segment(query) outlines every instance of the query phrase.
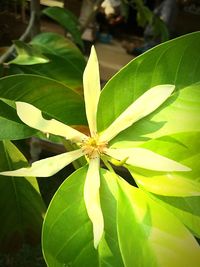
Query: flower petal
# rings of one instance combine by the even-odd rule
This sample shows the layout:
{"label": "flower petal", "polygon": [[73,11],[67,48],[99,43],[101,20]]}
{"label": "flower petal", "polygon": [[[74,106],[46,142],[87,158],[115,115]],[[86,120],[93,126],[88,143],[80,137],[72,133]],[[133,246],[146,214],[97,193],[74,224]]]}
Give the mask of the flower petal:
{"label": "flower petal", "polygon": [[50,133],[52,134],[61,136],[66,138],[75,142],[80,142],[84,139],[88,137],[87,136],[69,126],[66,125],[54,119],[48,120],[44,119],[40,110],[32,105],[28,103],[22,102],[16,102],[17,112],[18,115],[22,121],[26,124],[31,127],[39,130],[45,133]]}
{"label": "flower petal", "polygon": [[97,131],[96,120],[96,115],[100,92],[100,85],[99,68],[98,61],[96,53],[94,46],[92,46],[91,51],[90,58],[89,56],[88,62],[83,75],[84,93],[86,112],[88,122],[91,135],[92,136],[96,135]]}
{"label": "flower petal", "polygon": [[99,158],[95,158],[90,160],[89,166],[88,170],[84,187],[84,199],[88,215],[93,225],[94,245],[96,249],[102,237],[104,229],[104,221],[100,203],[100,198],[99,194],[100,182],[99,168],[100,160]]}
{"label": "flower petal", "polygon": [[68,152],[55,156],[37,161],[33,163],[30,167],[25,168],[21,168],[17,170],[11,171],[0,172],[0,175],[22,177],[34,176],[39,177],[48,177],[53,175],[72,162],[83,155],[83,153],[81,149],[73,151],[69,152]]}
{"label": "flower petal", "polygon": [[129,127],[135,122],[148,115],[158,108],[172,93],[174,91],[175,87],[174,85],[166,84],[164,85],[159,85],[152,88],[147,91],[134,102],[115,120],[100,136],[100,141],[109,141],[122,131]]}
{"label": "flower petal", "polygon": [[108,149],[106,150],[106,154],[116,159],[121,161],[127,158],[126,163],[137,167],[148,169],[156,171],[190,171],[192,170],[188,167],[182,164],[170,159],[144,148],[127,148],[125,149]]}

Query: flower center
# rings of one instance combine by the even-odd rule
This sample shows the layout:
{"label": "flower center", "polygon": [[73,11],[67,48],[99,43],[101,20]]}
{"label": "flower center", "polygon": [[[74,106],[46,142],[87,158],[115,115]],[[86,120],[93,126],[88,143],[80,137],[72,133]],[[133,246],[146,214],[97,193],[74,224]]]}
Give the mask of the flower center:
{"label": "flower center", "polygon": [[104,153],[104,152],[107,147],[107,143],[105,142],[99,142],[98,137],[98,136],[94,137],[90,137],[82,142],[81,147],[83,152],[88,158],[92,159],[100,156],[100,154]]}

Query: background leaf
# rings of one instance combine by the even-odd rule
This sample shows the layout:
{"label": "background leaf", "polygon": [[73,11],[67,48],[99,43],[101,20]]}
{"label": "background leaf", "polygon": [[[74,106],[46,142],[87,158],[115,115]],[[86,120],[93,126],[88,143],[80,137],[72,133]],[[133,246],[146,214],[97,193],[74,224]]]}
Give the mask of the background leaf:
{"label": "background leaf", "polygon": [[57,22],[61,25],[71,34],[74,41],[77,44],[82,48],[83,48],[83,43],[81,38],[81,34],[79,30],[79,22],[76,16],[70,11],[66,9],[58,7],[49,7],[43,10],[43,14],[44,14],[51,18]]}
{"label": "background leaf", "polygon": [[18,54],[16,58],[8,62],[8,64],[13,64],[26,65],[41,64],[49,62],[49,59],[42,55],[42,53],[38,50],[23,42],[19,40],[14,41],[14,42],[17,53]]}
{"label": "background leaf", "polygon": [[4,101],[0,100],[0,140],[8,139],[13,140],[21,139],[29,137],[36,133],[36,130],[34,130],[30,128],[24,124],[22,122],[17,115],[15,109],[6,103]]}
{"label": "background leaf", "polygon": [[84,69],[86,64],[86,60],[78,48],[68,39],[58,34],[52,33],[42,33],[33,38],[30,44],[36,49],[40,51],[45,56],[49,59],[49,62],[45,64],[26,66],[10,66],[10,73],[14,74],[20,72],[39,75],[54,79],[59,81],[71,88],[78,90],[82,92],[82,78]]}
{"label": "background leaf", "polygon": [[[19,249],[25,242],[33,245],[39,243],[40,241],[41,228],[45,211],[45,206],[41,197],[37,181],[34,177],[28,179],[24,178],[7,177],[1,176],[0,179],[0,215],[1,219],[0,240],[0,250],[3,252],[14,251]],[[9,141],[4,141],[0,143],[0,153],[1,157],[0,166],[0,171],[10,170],[28,165],[24,157],[16,147]]]}
{"label": "background leaf", "polygon": [[12,75],[14,76],[9,76],[0,80],[0,97],[6,99],[25,102],[32,104],[39,108],[45,114],[48,119],[52,117],[65,123],[71,125],[82,125],[86,124],[86,120],[84,106],[83,97],[77,93],[70,89],[65,85],[54,80],[39,76],[33,75]]}

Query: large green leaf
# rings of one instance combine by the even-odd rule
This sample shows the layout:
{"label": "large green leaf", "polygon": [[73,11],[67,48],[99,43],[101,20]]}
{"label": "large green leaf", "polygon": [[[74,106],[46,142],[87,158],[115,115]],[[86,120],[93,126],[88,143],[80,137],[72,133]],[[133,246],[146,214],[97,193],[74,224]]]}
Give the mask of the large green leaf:
{"label": "large green leaf", "polygon": [[63,183],[56,193],[48,209],[43,228],[43,249],[45,258],[49,267],[68,265],[75,267],[83,266],[120,267],[170,267],[188,267],[190,262],[193,267],[199,266],[200,260],[200,249],[196,241],[190,233],[173,214],[168,211],[141,190],[133,187],[110,172],[101,169],[101,185],[100,196],[105,225],[105,232],[97,250],[94,249],[93,242],[92,224],[89,219],[87,214],[83,197],[83,190],[88,167],[86,166],[74,173]]}
{"label": "large green leaf", "polygon": [[157,139],[146,142],[143,147],[150,149],[164,156],[169,157],[184,164],[193,170],[189,172],[175,173],[173,172],[169,173],[161,172],[163,173],[149,171],[140,169],[131,169],[132,174],[139,186],[150,192],[154,193],[157,200],[162,200],[162,204],[166,205],[185,225],[191,229],[196,236],[200,237],[200,197],[194,194],[195,190],[197,192],[199,187],[200,169],[199,160],[200,162],[200,133],[195,132],[195,133],[189,132],[191,133],[186,133],[178,134]]}
{"label": "large green leaf", "polygon": [[[167,102],[162,105],[158,110],[143,120],[139,121],[129,129],[129,134],[133,135],[132,139],[138,141],[138,136],[150,134],[158,129],[157,136],[183,131],[188,131],[191,126],[199,131],[199,117],[196,116],[189,122],[195,112],[199,112],[199,95],[200,59],[199,53],[200,39],[200,32],[197,32],[183,36],[160,45],[150,50],[132,61],[109,81],[102,92],[99,103],[98,114],[98,127],[99,131],[103,130],[115,120],[129,105],[146,91],[156,85],[161,84],[175,84],[177,92],[182,89],[182,92],[172,95]],[[182,123],[183,119],[179,123],[180,117],[180,113],[186,121],[185,125]],[[190,114],[188,107],[193,109]],[[126,135],[123,135],[124,140],[128,138]],[[166,107],[170,104],[169,111]],[[188,112],[187,116],[185,117],[186,112]],[[176,117],[173,119],[174,113]],[[189,96],[189,101],[186,100]],[[192,98],[192,103],[189,102]],[[106,109],[106,116],[104,115]],[[161,132],[159,134],[159,128]]]}
{"label": "large green leaf", "polygon": [[[161,106],[150,115],[137,122],[130,127],[125,131],[118,135],[112,142],[114,147],[126,146],[128,147],[137,145],[151,138],[156,138],[167,135],[177,133],[193,131],[200,131],[200,83],[196,83],[181,90],[175,93]],[[123,144],[120,142],[123,141]]]}
{"label": "large green leaf", "polygon": [[118,202],[118,231],[120,247],[126,267],[141,266],[147,267],[151,266],[168,267],[186,267],[191,266],[198,267],[200,263],[200,248],[198,244],[190,233],[180,222],[175,216],[153,200],[147,195],[140,190],[131,186],[124,181],[120,181],[119,185],[120,187],[120,192]]}
{"label": "large green leaf", "polygon": [[12,75],[14,76],[9,76],[0,80],[0,97],[6,99],[17,101],[21,101],[33,104],[41,110],[47,116],[53,117],[65,123],[70,125],[85,124],[86,121],[83,98],[77,93],[70,89],[65,85],[54,80],[39,76],[33,75]]}
{"label": "large green leaf", "polygon": [[146,190],[159,195],[174,196],[193,196],[198,195],[200,183],[199,184],[200,172],[200,167],[199,163],[200,159],[200,132],[190,132],[186,133],[176,134],[172,136],[167,136],[162,138],[151,140],[147,142],[142,146],[166,157],[168,157],[181,163],[191,168],[191,171],[178,173],[179,172],[159,172],[147,170],[143,170],[138,168],[130,168],[136,181],[140,186],[145,188]]}
{"label": "large green leaf", "polygon": [[101,170],[101,203],[104,214],[105,228],[105,234],[97,250],[94,248],[93,241],[92,224],[87,214],[83,197],[83,189],[88,167],[86,166],[72,174],[61,186],[56,193],[48,209],[43,228],[43,249],[46,261],[48,266],[57,267],[65,265],[86,267],[91,266],[99,266],[106,267],[111,266],[120,267],[124,266],[120,255],[117,237],[116,218],[116,201],[113,195],[116,195],[117,185],[115,180],[111,174],[105,170]]}
{"label": "large green leaf", "polygon": [[51,61],[45,64],[26,66],[21,66],[17,68],[11,66],[11,72],[15,73],[20,70],[26,73],[35,74],[52,78],[61,82],[65,84],[69,87],[74,89],[78,89],[82,88],[82,77],[86,62],[84,57],[79,50],[71,41],[64,37],[60,35],[53,33],[41,33],[31,40],[31,44],[35,50],[38,50]]}
{"label": "large green leaf", "polygon": [[32,129],[31,129],[21,122],[21,121],[17,115],[15,109],[6,103],[4,101],[0,100],[0,140],[7,139],[14,140],[21,139],[32,136],[36,131]]}
{"label": "large green leaf", "polygon": [[[7,177],[1,176],[0,179],[0,216],[1,220],[0,237],[0,251],[14,251],[20,248],[23,243],[35,244],[40,242],[41,228],[45,211],[45,207],[38,188],[37,180],[33,177],[28,179],[24,178]],[[0,153],[1,157],[0,166],[1,171],[10,169],[10,170],[28,165],[24,157],[12,143],[8,141],[4,141],[0,143]]]}
{"label": "large green leaf", "polygon": [[83,48],[83,42],[81,38],[81,34],[79,28],[79,22],[76,16],[70,11],[66,9],[58,7],[49,7],[43,10],[43,14],[44,14],[51,18],[57,22],[61,25],[71,34],[74,41],[77,44],[81,47]]}

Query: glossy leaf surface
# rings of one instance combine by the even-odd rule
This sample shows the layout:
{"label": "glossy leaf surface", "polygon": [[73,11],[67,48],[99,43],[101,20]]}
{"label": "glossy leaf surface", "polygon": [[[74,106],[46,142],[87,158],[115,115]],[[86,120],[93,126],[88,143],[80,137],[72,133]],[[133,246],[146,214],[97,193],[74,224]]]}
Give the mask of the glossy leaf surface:
{"label": "glossy leaf surface", "polygon": [[200,153],[199,149],[200,145],[200,134],[197,132],[183,133],[165,137],[149,141],[143,146],[165,156],[171,155],[172,158],[188,166],[193,170],[190,172],[178,173],[152,172],[139,169],[131,169],[132,174],[138,185],[154,194],[158,201],[162,200],[162,205],[166,205],[196,236],[200,237],[200,197],[194,192],[198,193],[200,182],[199,184],[200,168],[199,162],[200,160]]}
{"label": "glossy leaf surface", "polygon": [[[120,182],[120,191],[118,203],[118,230],[120,247],[126,267],[137,266],[159,266],[166,267],[170,266],[175,267],[186,267],[190,265],[198,267],[200,263],[200,248],[198,244],[190,233],[180,222],[174,215],[158,204],[144,193],[136,188],[133,187],[124,182]],[[125,222],[128,224],[124,227]],[[127,214],[129,215],[127,220]]]}
{"label": "glossy leaf surface", "polygon": [[193,267],[197,267],[200,261],[200,250],[198,245],[195,240],[186,228],[176,219],[174,215],[158,204],[146,194],[140,190],[131,186],[112,173],[101,169],[101,185],[100,196],[103,214],[105,222],[104,237],[101,241],[97,250],[94,249],[93,242],[92,225],[87,215],[83,198],[83,189],[88,167],[84,167],[71,175],[60,187],[54,197],[49,207],[43,229],[43,249],[48,266],[61,266],[69,264],[74,267],[83,266],[88,266],[88,262],[92,266],[140,267],[156,267],[160,266],[165,267],[171,266],[176,267],[187,267],[190,261]]}
{"label": "glossy leaf surface", "polygon": [[[156,136],[156,137],[177,132],[199,130],[199,116],[197,115],[199,111],[199,89],[200,61],[199,59],[200,33],[196,32],[170,41],[156,47],[143,54],[132,61],[110,80],[105,86],[100,98],[98,113],[98,129],[101,131],[107,127],[135,100],[151,87],[161,84],[173,84],[176,86],[177,94],[174,93],[161,107],[149,116],[144,119],[139,121],[121,134],[118,138],[113,140],[114,143],[126,140],[131,140],[132,145],[134,145],[133,141],[143,141],[149,138]],[[187,112],[189,107],[191,107],[191,112]],[[106,116],[103,115],[106,108]],[[124,100],[119,102],[119,99]],[[193,67],[191,72],[191,65]]]}
{"label": "glossy leaf surface", "polygon": [[[51,79],[34,75],[15,75],[0,79],[0,97],[6,99],[17,101],[21,101],[26,102],[32,104],[37,107],[42,111],[46,118],[54,118],[60,121],[70,125],[81,125],[86,124],[86,120],[85,115],[83,99],[80,95],[67,87],[63,84]],[[7,88],[7,90],[4,89]]]}

